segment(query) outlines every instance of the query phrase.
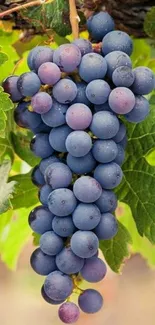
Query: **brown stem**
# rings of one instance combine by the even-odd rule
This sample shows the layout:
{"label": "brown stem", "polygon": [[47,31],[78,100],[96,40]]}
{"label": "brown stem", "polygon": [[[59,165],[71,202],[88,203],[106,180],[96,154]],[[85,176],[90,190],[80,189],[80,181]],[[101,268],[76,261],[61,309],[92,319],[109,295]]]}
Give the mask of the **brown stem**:
{"label": "brown stem", "polygon": [[79,23],[80,19],[77,12],[75,0],[69,0],[70,16],[70,21],[72,29],[72,33],[74,38],[75,39],[79,37]]}
{"label": "brown stem", "polygon": [[43,1],[44,0],[36,0],[25,4],[16,6],[17,7],[12,8],[0,13],[0,18],[4,18],[2,17],[9,15],[14,12],[19,11],[26,8],[33,6],[37,6],[42,4],[46,2],[47,2],[47,0]]}

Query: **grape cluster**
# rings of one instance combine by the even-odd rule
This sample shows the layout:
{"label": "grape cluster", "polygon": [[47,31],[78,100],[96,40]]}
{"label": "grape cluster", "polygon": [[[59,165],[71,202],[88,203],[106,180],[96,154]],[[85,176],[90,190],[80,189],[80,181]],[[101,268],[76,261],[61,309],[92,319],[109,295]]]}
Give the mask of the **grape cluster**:
{"label": "grape cluster", "polygon": [[35,167],[32,173],[32,182],[39,187],[39,198],[41,205],[35,208],[29,215],[29,223],[33,231],[40,235],[40,247],[35,250],[31,257],[31,266],[37,273],[46,277],[45,281],[41,290],[43,298],[49,303],[54,305],[61,304],[59,311],[59,317],[65,323],[71,323],[77,321],[79,314],[79,308],[86,313],[94,313],[100,310],[103,304],[103,299],[100,293],[93,289],[81,290],[78,299],[78,306],[69,300],[73,292],[79,292],[78,285],[82,278],[91,283],[100,281],[106,276],[106,265],[98,256],[99,240],[107,240],[113,238],[119,229],[114,213],[117,206],[117,199],[113,189],[119,185],[123,176],[121,166],[125,157],[125,149],[127,142],[126,128],[121,119],[122,114],[127,121],[138,123],[143,121],[149,113],[149,104],[147,99],[143,96],[151,92],[154,87],[154,76],[151,70],[145,67],[140,67],[133,69],[130,57],[133,45],[130,37],[125,32],[114,30],[114,22],[107,12],[101,12],[91,17],[87,23],[91,37],[97,42],[102,41],[101,53],[96,53],[90,41],[85,39],[78,39],[69,44],[61,45],[54,51],[48,46],[37,46],[29,53],[28,64],[30,71],[19,76],[10,76],[3,82],[3,86],[17,105],[14,112],[15,121],[20,127],[30,129],[34,134],[29,147],[35,155],[41,158],[39,165]]}

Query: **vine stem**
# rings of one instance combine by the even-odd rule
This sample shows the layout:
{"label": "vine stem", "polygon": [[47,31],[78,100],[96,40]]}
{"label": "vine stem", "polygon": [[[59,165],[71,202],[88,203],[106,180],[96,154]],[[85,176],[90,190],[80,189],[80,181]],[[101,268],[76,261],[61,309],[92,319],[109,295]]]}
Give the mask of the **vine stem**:
{"label": "vine stem", "polygon": [[72,29],[73,38],[76,39],[79,37],[79,23],[80,19],[77,12],[75,0],[69,0],[70,16],[70,21]]}
{"label": "vine stem", "polygon": [[31,1],[22,5],[19,5],[7,10],[0,13],[0,18],[3,18],[4,16],[12,14],[14,12],[16,12],[29,7],[42,5],[42,4],[47,2],[49,0],[34,0],[36,1]]}

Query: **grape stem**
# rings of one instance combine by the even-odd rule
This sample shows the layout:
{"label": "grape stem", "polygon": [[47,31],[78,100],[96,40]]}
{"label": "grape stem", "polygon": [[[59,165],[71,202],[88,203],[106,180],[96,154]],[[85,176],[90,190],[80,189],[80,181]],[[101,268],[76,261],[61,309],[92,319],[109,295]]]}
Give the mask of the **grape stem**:
{"label": "grape stem", "polygon": [[31,1],[22,5],[19,5],[7,10],[0,13],[0,18],[4,18],[2,17],[12,14],[14,12],[16,12],[29,7],[42,5],[43,4],[49,1],[47,0],[34,0],[36,1]]}
{"label": "grape stem", "polygon": [[69,0],[70,16],[70,21],[72,29],[73,38],[76,39],[79,37],[79,25],[80,19],[77,12],[75,0]]}

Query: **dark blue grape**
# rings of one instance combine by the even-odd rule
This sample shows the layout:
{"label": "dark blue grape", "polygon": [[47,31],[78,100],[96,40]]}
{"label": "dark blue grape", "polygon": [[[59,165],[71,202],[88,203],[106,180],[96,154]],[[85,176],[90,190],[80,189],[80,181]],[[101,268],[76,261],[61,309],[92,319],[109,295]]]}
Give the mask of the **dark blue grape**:
{"label": "dark blue grape", "polygon": [[30,261],[31,266],[35,272],[41,275],[47,275],[52,272],[56,270],[57,269],[55,261],[55,257],[47,255],[40,250],[40,248],[38,248],[32,253]]}
{"label": "dark blue grape", "polygon": [[76,227],[81,230],[91,230],[95,228],[99,223],[100,222],[101,214],[99,208],[94,204],[79,203],[73,213],[73,221]]}
{"label": "dark blue grape", "polygon": [[118,143],[118,145],[117,143],[118,153],[114,161],[116,163],[121,166],[123,163],[125,159],[125,152],[123,147]]}
{"label": "dark blue grape", "polygon": [[66,146],[67,150],[72,156],[77,157],[82,157],[88,154],[92,147],[92,142],[91,138],[88,133],[87,133],[84,131],[72,131],[68,136],[66,140]]}
{"label": "dark blue grape", "polygon": [[17,87],[17,82],[19,78],[18,76],[10,76],[4,80],[2,84],[3,87],[5,92],[9,94],[11,99],[13,102],[17,102],[21,100],[22,98],[22,96]]}
{"label": "dark blue grape", "polygon": [[98,312],[102,307],[103,305],[103,299],[100,293],[97,291],[93,289],[87,289],[79,296],[78,301],[78,303],[81,310],[86,313],[91,314]]}
{"label": "dark blue grape", "polygon": [[35,168],[34,166],[31,176],[31,179],[34,184],[39,187],[44,185],[45,184],[45,180],[43,175],[40,170],[38,164]]}
{"label": "dark blue grape", "polygon": [[61,76],[61,72],[59,68],[55,63],[49,62],[45,62],[39,67],[38,71],[38,75],[40,79],[43,84],[51,85],[51,86],[55,84],[60,80]]}
{"label": "dark blue grape", "polygon": [[46,183],[50,185],[52,189],[62,188],[67,187],[69,186],[72,180],[72,173],[68,166],[63,163],[59,162],[54,162],[56,163],[53,163],[46,168],[44,176],[45,178]]}
{"label": "dark blue grape", "polygon": [[78,47],[80,51],[82,56],[88,53],[94,52],[93,51],[93,50],[91,42],[89,40],[81,38],[77,38],[79,39],[75,39],[73,42],[73,44],[74,44]]}
{"label": "dark blue grape", "polygon": [[108,33],[113,30],[115,26],[114,21],[110,15],[106,12],[104,12],[102,11],[90,17],[87,22],[87,27],[93,39],[97,41],[102,41],[103,37]]}
{"label": "dark blue grape", "polygon": [[44,114],[42,114],[42,119],[44,122],[46,124],[51,127],[57,127],[62,125],[65,124],[66,120],[66,114],[68,107],[68,105],[62,104],[54,100],[53,102],[52,109],[48,112]]}
{"label": "dark blue grape", "polygon": [[40,162],[39,166],[40,170],[42,173],[43,174],[44,174],[47,167],[53,163],[61,161],[54,155],[53,155],[47,158],[42,159]]}
{"label": "dark blue grape", "polygon": [[135,105],[132,111],[125,115],[125,117],[129,122],[138,123],[142,122],[148,115],[150,111],[150,108],[148,100],[144,97],[139,95],[140,96],[135,96]]}
{"label": "dark blue grape", "polygon": [[56,264],[58,269],[62,272],[69,275],[75,274],[79,272],[83,268],[84,264],[84,259],[83,259],[79,257],[73,253],[70,247],[65,247],[56,257]]}
{"label": "dark blue grape", "polygon": [[100,197],[95,203],[99,209],[100,209],[101,213],[109,212],[113,212],[116,209],[117,205],[117,198],[114,192],[109,190],[105,190],[105,188],[102,192],[101,196]]}
{"label": "dark blue grape", "polygon": [[83,174],[91,172],[95,167],[96,166],[96,162],[91,152],[88,153],[88,154],[83,157],[73,157],[72,155],[68,154],[67,157],[67,164],[72,171],[77,174]]}
{"label": "dark blue grape", "polygon": [[108,77],[112,78],[112,75],[115,69],[121,66],[126,66],[130,68],[132,68],[132,63],[130,57],[125,53],[121,51],[115,51],[108,53],[105,57],[105,58],[107,65],[107,73]]}
{"label": "dark blue grape", "polygon": [[30,212],[28,222],[29,220],[29,224],[33,231],[39,234],[42,234],[52,229],[52,221],[54,217],[54,216],[46,207],[42,206],[39,206]]}
{"label": "dark blue grape", "polygon": [[86,89],[86,95],[90,102],[94,104],[100,105],[105,103],[108,99],[109,95],[111,91],[110,87],[106,81],[99,79],[98,80],[94,80],[89,83]]}
{"label": "dark blue grape", "polygon": [[66,237],[66,238],[70,236],[74,233],[75,229],[74,222],[73,224],[72,218],[71,216],[67,216],[62,218],[60,217],[55,216],[52,223],[52,227],[55,233],[62,237]]}
{"label": "dark blue grape", "polygon": [[73,290],[73,282],[71,278],[67,275],[66,275],[59,271],[54,271],[47,276],[45,280],[44,287],[45,292],[48,297],[56,301],[64,300],[68,298],[71,294]]}
{"label": "dark blue grape", "polygon": [[52,155],[54,151],[54,150],[51,146],[49,142],[49,135],[45,133],[37,133],[32,139],[30,144],[30,148],[35,155],[40,157],[42,158],[46,158]]}
{"label": "dark blue grape", "polygon": [[53,149],[59,152],[67,152],[66,145],[66,140],[68,136],[72,131],[73,130],[66,125],[63,125],[52,129],[49,136],[49,141]]}
{"label": "dark blue grape", "polygon": [[102,190],[101,186],[93,177],[87,176],[82,176],[76,180],[73,186],[73,190],[74,194],[78,200],[84,203],[92,203],[96,201],[100,196],[102,192]]}
{"label": "dark blue grape", "polygon": [[104,189],[112,189],[118,186],[121,182],[123,175],[122,171],[119,165],[114,162],[110,162],[112,163],[103,164],[99,164],[96,168],[94,172],[94,177],[101,185]]}
{"label": "dark blue grape", "polygon": [[30,104],[30,102],[20,102],[17,106],[14,111],[14,118],[17,125],[23,128],[27,128],[30,129],[39,127],[39,126],[41,122],[41,117],[36,113],[29,111],[28,108]]}
{"label": "dark blue grape", "polygon": [[57,216],[63,217],[66,216],[70,215],[75,209],[77,204],[77,201],[72,191],[68,189],[64,188],[60,188],[62,189],[57,189],[55,190],[49,195],[48,200],[48,206],[50,211]]}
{"label": "dark blue grape", "polygon": [[82,258],[87,258],[85,259],[92,257],[97,251],[99,246],[99,242],[97,236],[91,231],[85,231],[77,230],[79,231],[75,232],[71,238],[70,245],[71,243],[71,248],[75,255]]}
{"label": "dark blue grape", "polygon": [[102,214],[100,222],[96,228],[95,231],[96,234],[100,241],[101,240],[106,240],[111,239],[117,234],[118,230],[118,224],[116,218],[110,213],[105,213],[103,214]]}
{"label": "dark blue grape", "polygon": [[130,112],[133,108],[135,104],[135,97],[132,91],[129,89],[125,87],[117,87],[111,91],[109,98],[109,105],[114,113],[118,114],[122,114],[124,115]]}
{"label": "dark blue grape", "polygon": [[46,292],[45,294],[44,286],[42,286],[41,290],[41,294],[44,300],[48,303],[54,305],[59,305],[61,304],[66,300],[56,301],[47,296]]}
{"label": "dark blue grape", "polygon": [[120,51],[124,52],[130,56],[133,50],[133,44],[132,40],[128,34],[122,31],[116,30],[115,31],[111,31],[111,32],[104,36],[102,44],[102,51],[104,55],[106,55],[114,51]]}
{"label": "dark blue grape", "polygon": [[58,81],[58,82],[53,88],[53,97],[59,102],[63,104],[67,104],[70,103],[76,98],[77,94],[77,89],[76,85],[72,80],[65,78]]}
{"label": "dark blue grape", "polygon": [[49,194],[53,191],[52,190],[51,186],[50,186],[46,184],[44,186],[43,185],[39,191],[39,192],[38,196],[40,201],[43,205],[48,206],[48,198]]}
{"label": "dark blue grape", "polygon": [[46,254],[52,256],[56,255],[60,253],[64,246],[64,244],[63,239],[52,231],[48,231],[43,234],[40,239],[40,249]]}
{"label": "dark blue grape", "polygon": [[143,67],[138,67],[133,70],[135,78],[131,88],[134,93],[138,95],[145,95],[150,93],[154,88],[154,75],[152,70],[146,67],[145,67],[141,66]]}
{"label": "dark blue grape", "polygon": [[53,101],[51,97],[48,93],[44,92],[40,92],[36,94],[32,97],[31,102],[31,104],[33,111],[39,114],[47,113],[52,107]]}
{"label": "dark blue grape", "polygon": [[17,82],[17,86],[19,91],[20,91],[21,95],[27,97],[27,96],[30,97],[36,94],[39,90],[41,86],[41,83],[39,78],[36,73],[32,72],[25,72],[27,73],[23,73],[19,78]]}
{"label": "dark blue grape", "polygon": [[119,121],[117,117],[111,112],[107,111],[101,111],[94,114],[92,122],[90,126],[90,129],[94,135],[100,139],[104,139],[104,140],[113,138],[117,133],[119,129]]}
{"label": "dark blue grape", "polygon": [[82,58],[79,68],[79,74],[81,78],[82,79],[88,83],[89,82],[96,79],[103,79],[106,74],[107,70],[107,66],[106,61],[100,54],[94,53],[88,53],[90,54],[85,54]]}
{"label": "dark blue grape", "polygon": [[[42,121],[41,122],[38,127],[34,128],[31,128],[31,130],[34,134],[35,135],[38,133],[49,133],[51,130],[52,129],[48,126]],[[39,114],[35,113],[35,114],[39,116]]]}
{"label": "dark blue grape", "polygon": [[113,137],[113,139],[116,143],[120,143],[118,142],[122,141],[126,134],[126,129],[125,125],[121,122],[120,121],[120,126],[118,131],[115,137]]}
{"label": "dark blue grape", "polygon": [[50,62],[53,60],[53,51],[50,47],[44,46],[38,46],[34,48],[33,48],[30,52],[28,56],[27,62],[30,69],[33,70],[38,71],[38,69],[43,63]]}
{"label": "dark blue grape", "polygon": [[134,73],[130,67],[126,66],[121,66],[117,68],[116,68],[113,73],[112,75],[112,79],[113,83],[117,86],[130,87],[133,83],[135,78]]}
{"label": "dark blue grape", "polygon": [[96,140],[93,146],[92,151],[94,157],[98,162],[103,163],[107,163],[113,161],[116,157],[118,153],[118,149],[116,143],[112,140]]}
{"label": "dark blue grape", "polygon": [[84,266],[81,271],[81,274],[84,279],[89,282],[94,283],[101,281],[105,276],[107,271],[107,269],[106,265],[100,258],[96,257],[93,257],[89,259],[86,259]]}
{"label": "dark blue grape", "polygon": [[63,304],[60,307],[58,312],[60,320],[64,323],[69,324],[75,323],[79,319],[80,313],[78,306],[72,302],[67,302]]}

